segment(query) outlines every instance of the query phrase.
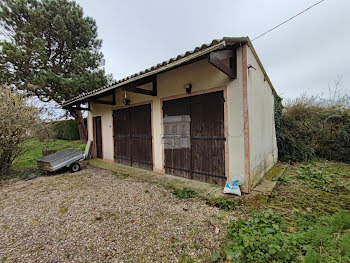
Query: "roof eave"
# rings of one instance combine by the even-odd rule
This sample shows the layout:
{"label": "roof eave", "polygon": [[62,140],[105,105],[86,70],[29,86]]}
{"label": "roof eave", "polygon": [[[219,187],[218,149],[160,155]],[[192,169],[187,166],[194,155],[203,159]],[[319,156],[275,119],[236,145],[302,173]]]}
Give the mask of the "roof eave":
{"label": "roof eave", "polygon": [[[63,108],[69,108],[70,106],[80,104],[85,102],[94,97],[103,95],[104,94],[110,92],[114,89],[119,88],[136,81],[167,71],[180,66],[216,50],[222,49],[228,46],[232,46],[238,44],[248,44],[263,73],[273,92],[276,94],[276,92],[261,62],[249,38],[250,37],[225,37],[221,40],[214,40],[209,46],[204,45],[190,52],[186,52],[186,54],[169,60],[151,68],[120,80],[109,86],[101,88],[97,90],[92,91],[88,93],[84,93],[61,104]],[[218,42],[213,45],[214,41]],[[195,50],[200,49],[197,51]]]}
{"label": "roof eave", "polygon": [[149,71],[149,72],[139,75],[116,84],[114,84],[106,88],[101,89],[101,90],[73,100],[62,104],[62,108],[66,108],[77,103],[81,102],[81,103],[87,99],[107,92],[122,86],[126,85],[143,78],[149,77],[153,75],[158,74],[165,71],[195,59],[216,50],[224,48],[227,45],[224,39],[217,44],[184,57],[178,60],[176,60],[157,69]]}

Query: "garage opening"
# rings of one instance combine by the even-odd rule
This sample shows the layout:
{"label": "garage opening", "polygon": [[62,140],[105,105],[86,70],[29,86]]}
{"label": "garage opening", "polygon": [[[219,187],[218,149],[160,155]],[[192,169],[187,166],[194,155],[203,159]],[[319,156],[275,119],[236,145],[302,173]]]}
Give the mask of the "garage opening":
{"label": "garage opening", "polygon": [[164,164],[165,172],[171,174],[191,179],[222,185],[226,184],[225,163],[225,144],[224,107],[224,96],[223,91],[165,101],[163,102],[164,160]]}
{"label": "garage opening", "polygon": [[115,162],[119,163],[151,170],[153,169],[152,146],[151,112],[151,104],[138,106],[115,110],[113,112],[114,138],[114,158]]}

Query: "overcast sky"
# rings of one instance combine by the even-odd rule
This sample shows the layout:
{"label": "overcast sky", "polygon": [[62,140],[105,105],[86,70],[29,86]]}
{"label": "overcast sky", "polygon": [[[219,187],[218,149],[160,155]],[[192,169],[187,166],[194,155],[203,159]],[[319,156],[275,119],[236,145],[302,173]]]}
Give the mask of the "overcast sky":
{"label": "overcast sky", "polygon": [[[319,0],[247,0],[218,0],[214,1],[198,0],[178,0],[174,1],[154,0],[141,1],[131,0],[123,1],[101,0],[78,0],[86,15],[93,17],[97,21],[99,37],[104,41],[102,49],[106,62],[105,69],[117,79],[133,74],[184,52],[202,44],[226,36],[249,36],[251,39],[317,2]],[[291,98],[297,96],[306,91],[310,94],[328,92],[328,85],[340,75],[343,77],[344,87],[343,92],[350,93],[350,0],[327,0],[295,19],[253,42],[255,48],[277,92],[284,98]]]}

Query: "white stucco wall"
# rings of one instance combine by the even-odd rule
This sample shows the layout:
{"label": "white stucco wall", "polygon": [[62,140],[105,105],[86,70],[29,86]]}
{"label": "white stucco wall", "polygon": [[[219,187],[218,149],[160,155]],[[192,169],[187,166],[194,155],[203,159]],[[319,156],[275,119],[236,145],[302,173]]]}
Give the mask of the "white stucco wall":
{"label": "white stucco wall", "polygon": [[247,79],[249,121],[250,162],[250,186],[252,187],[257,184],[262,177],[277,161],[277,148],[274,118],[274,95],[268,81],[265,80],[263,73],[250,48],[248,46],[247,51],[247,63],[255,68],[248,69]]}
{"label": "white stucco wall", "polygon": [[88,125],[88,134],[89,140],[93,141],[93,126],[92,117],[97,116],[101,116],[102,130],[102,144],[103,158],[107,160],[113,160],[114,156],[113,135],[113,128],[112,109],[111,107],[101,104],[91,104],[91,110],[88,114],[88,119],[87,117]]}
{"label": "white stucco wall", "polygon": [[226,137],[228,138],[229,151],[228,155],[229,163],[229,171],[230,175],[229,177],[230,181],[235,180],[239,180],[241,185],[245,182],[244,153],[244,124],[243,101],[243,70],[242,63],[243,59],[242,52],[242,48],[238,48],[237,53],[237,79],[229,82],[227,90],[227,101],[228,129],[228,133]]}

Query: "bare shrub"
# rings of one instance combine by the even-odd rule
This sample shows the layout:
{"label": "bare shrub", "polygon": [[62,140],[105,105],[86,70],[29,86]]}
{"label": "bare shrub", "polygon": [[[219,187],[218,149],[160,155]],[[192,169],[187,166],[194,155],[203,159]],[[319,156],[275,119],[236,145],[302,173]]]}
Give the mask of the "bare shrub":
{"label": "bare shrub", "polygon": [[43,126],[39,117],[41,110],[33,106],[28,105],[24,96],[12,91],[6,87],[1,87],[2,91],[0,95],[0,169],[0,177],[8,173],[15,158],[19,156],[25,150],[24,142],[31,137],[40,135],[44,126]]}

